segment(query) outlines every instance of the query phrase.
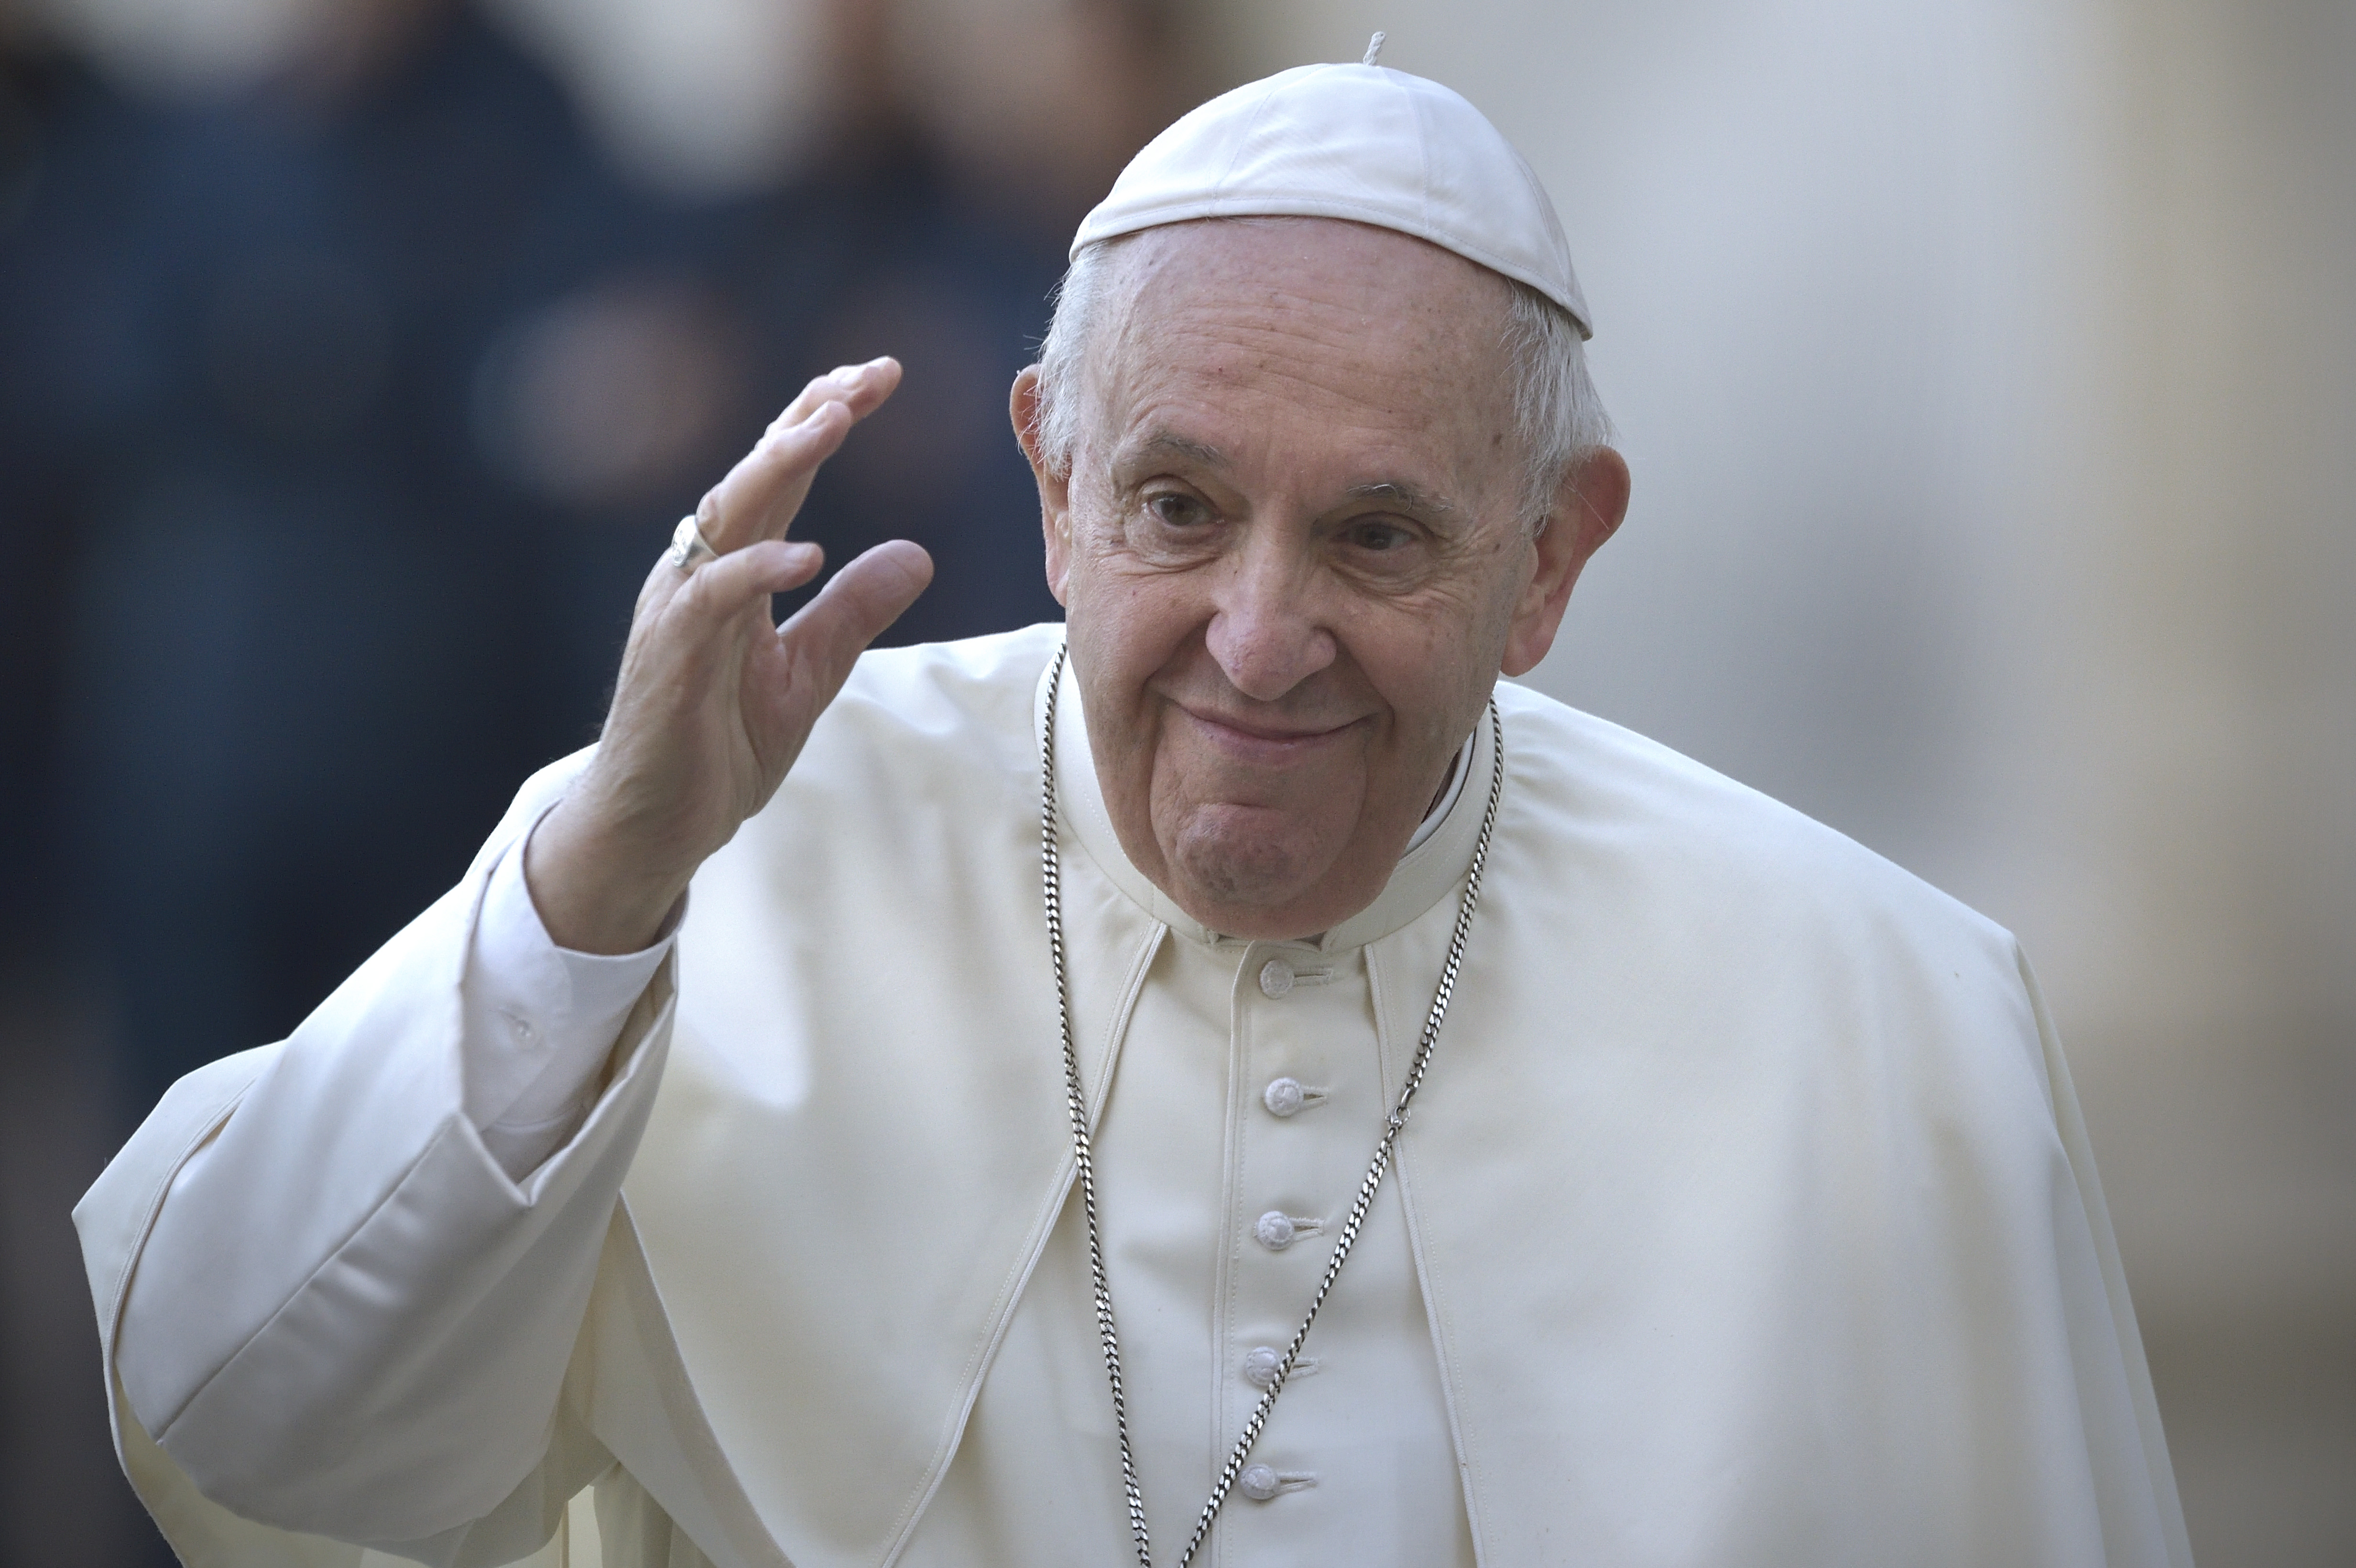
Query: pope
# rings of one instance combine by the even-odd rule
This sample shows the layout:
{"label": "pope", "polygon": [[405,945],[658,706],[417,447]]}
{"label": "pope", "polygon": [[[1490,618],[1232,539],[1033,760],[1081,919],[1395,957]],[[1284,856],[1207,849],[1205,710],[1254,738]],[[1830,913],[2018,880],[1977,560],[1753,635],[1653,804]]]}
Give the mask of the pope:
{"label": "pope", "polygon": [[530,779],[468,873],[279,1043],[213,1063],[175,1087],[79,1208],[124,1467],[190,1564],[880,1565],[1185,1563],[1777,1565],[2190,1563],[2160,1426],[2083,1124],[2030,970],[2009,935],[1839,836],[1655,745],[1512,684],[1549,650],[1583,565],[1621,523],[1631,488],[1583,360],[1590,320],[1554,211],[1527,165],[1469,103],[1369,60],[1290,70],[1205,104],[1146,147],[1080,229],[1042,357],[1012,386],[1012,421],[1040,491],[1046,575],[1067,621],[961,644],[864,653],[931,577],[912,544],[869,551],[780,628],[766,606],[821,564],[787,529],[815,470],[898,385],[888,357],[816,379],[703,502],[647,579],[600,742]]}

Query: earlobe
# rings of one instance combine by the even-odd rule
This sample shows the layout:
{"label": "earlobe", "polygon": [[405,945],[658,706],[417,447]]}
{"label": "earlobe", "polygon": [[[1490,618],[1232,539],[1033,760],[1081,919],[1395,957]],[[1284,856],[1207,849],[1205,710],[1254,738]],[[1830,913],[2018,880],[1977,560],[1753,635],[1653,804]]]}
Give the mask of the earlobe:
{"label": "earlobe", "polygon": [[1040,495],[1045,574],[1048,588],[1059,604],[1067,606],[1066,589],[1071,554],[1069,530],[1069,478],[1044,460],[1040,432],[1040,366],[1028,366],[1016,377],[1010,393],[1010,414],[1017,442],[1030,464]]}
{"label": "earlobe", "polygon": [[1588,560],[1612,537],[1625,516],[1632,483],[1628,466],[1616,450],[1599,448],[1565,475],[1547,522],[1532,543],[1537,564],[1516,608],[1500,671],[1516,677],[1537,666],[1551,649],[1575,584]]}

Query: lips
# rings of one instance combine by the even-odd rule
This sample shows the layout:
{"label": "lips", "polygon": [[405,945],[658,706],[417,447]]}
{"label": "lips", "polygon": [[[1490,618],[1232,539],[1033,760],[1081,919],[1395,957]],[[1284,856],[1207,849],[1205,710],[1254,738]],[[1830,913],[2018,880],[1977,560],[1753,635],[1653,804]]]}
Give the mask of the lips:
{"label": "lips", "polygon": [[1282,727],[1196,710],[1183,705],[1174,705],[1194,731],[1215,749],[1237,761],[1282,766],[1323,751],[1355,730],[1364,720],[1353,720],[1338,725],[1319,728]]}

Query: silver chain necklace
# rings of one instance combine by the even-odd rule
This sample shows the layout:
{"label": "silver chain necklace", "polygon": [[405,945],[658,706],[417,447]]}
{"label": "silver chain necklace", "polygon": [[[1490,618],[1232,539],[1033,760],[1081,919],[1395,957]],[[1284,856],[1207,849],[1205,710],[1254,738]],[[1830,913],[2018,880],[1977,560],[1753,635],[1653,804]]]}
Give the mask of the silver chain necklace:
{"label": "silver chain necklace", "polygon": [[[1188,1568],[1242,1471],[1368,1212],[1425,1073],[1458,977],[1494,829],[1505,770],[1502,723],[1493,699],[1488,708],[1494,752],[1491,789],[1438,987],[1408,1072],[1312,1299],[1222,1469],[1175,1568]],[[1044,903],[1055,983],[1076,1166],[1084,1208],[1096,1313],[1109,1385],[1127,1506],[1140,1568],[1152,1568],[1149,1534],[1127,1422],[1119,1349],[1099,1232],[1090,1133],[1072,1023],[1062,922],[1054,750],[1057,698],[1067,649],[1059,648],[1048,684],[1041,760],[1043,784],[1041,831]]]}

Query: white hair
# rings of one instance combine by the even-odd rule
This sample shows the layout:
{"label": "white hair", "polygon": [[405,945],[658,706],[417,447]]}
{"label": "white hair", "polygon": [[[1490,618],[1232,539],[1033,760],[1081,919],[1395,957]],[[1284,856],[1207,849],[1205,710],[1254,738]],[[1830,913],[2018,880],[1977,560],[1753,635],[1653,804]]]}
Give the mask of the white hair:
{"label": "white hair", "polygon": [[[1522,516],[1534,529],[1546,522],[1562,477],[1612,438],[1612,425],[1588,369],[1581,332],[1570,314],[1530,285],[1506,278],[1510,292],[1502,337],[1514,377],[1515,432],[1527,466]],[[1056,289],[1050,327],[1040,349],[1037,437],[1042,454],[1053,471],[1068,475],[1078,445],[1083,412],[1087,346],[1098,331],[1113,251],[1134,234],[1090,243],[1077,253]]]}

